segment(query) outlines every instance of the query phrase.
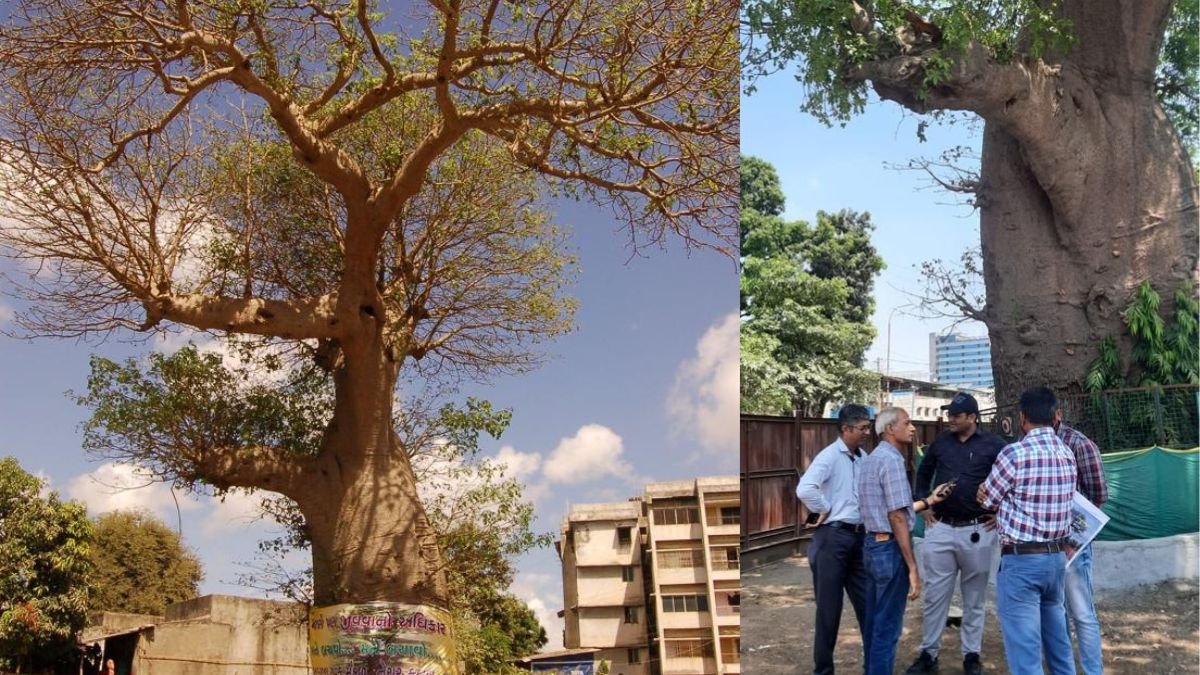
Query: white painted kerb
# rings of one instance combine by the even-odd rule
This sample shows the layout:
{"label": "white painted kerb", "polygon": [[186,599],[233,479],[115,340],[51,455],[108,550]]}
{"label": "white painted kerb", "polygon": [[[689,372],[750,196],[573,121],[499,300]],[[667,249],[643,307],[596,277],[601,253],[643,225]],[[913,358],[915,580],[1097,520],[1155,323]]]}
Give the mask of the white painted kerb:
{"label": "white painted kerb", "polygon": [[1160,538],[1114,542],[1105,541],[1093,543],[1093,587],[1098,590],[1117,590],[1174,579],[1195,579],[1200,573],[1200,532]]}
{"label": "white painted kerb", "polygon": [[[1093,543],[1093,588],[1098,591],[1116,591],[1176,579],[1196,579],[1200,574],[1200,532],[1160,538],[1114,542],[1103,541]],[[1000,556],[997,549],[993,562],[988,586],[994,591]],[[914,538],[916,556],[920,565],[920,554],[923,542],[922,538]]]}

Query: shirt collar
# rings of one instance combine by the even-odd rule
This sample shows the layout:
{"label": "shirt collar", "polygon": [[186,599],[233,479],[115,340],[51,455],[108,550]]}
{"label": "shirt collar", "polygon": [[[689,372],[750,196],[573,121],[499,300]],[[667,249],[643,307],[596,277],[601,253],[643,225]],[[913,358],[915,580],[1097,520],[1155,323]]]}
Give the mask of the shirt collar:
{"label": "shirt collar", "polygon": [[982,430],[978,424],[977,424],[972,434],[964,440],[960,440],[955,432],[950,432],[954,440],[962,446],[968,445],[974,439],[981,436]]}
{"label": "shirt collar", "polygon": [[1027,438],[1037,435],[1038,436],[1046,435],[1057,436],[1057,433],[1052,426],[1042,426],[1030,430],[1025,436]]}
{"label": "shirt collar", "polygon": [[888,441],[881,439],[876,446],[875,450],[879,450],[885,448],[890,448],[894,453],[900,454],[898,449]]}
{"label": "shirt collar", "polygon": [[852,452],[843,439],[839,436],[835,442],[835,446],[839,451],[852,457],[863,455],[860,448],[858,453]]}

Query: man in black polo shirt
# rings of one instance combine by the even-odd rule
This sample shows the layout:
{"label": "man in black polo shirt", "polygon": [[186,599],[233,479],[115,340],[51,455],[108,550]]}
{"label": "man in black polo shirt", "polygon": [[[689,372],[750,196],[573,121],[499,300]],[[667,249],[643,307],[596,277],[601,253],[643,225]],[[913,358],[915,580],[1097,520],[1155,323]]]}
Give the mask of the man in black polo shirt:
{"label": "man in black polo shirt", "polygon": [[983,509],[976,500],[976,489],[987,477],[998,454],[1005,444],[1001,438],[978,428],[979,408],[974,396],[960,392],[944,410],[948,411],[949,430],[939,435],[927,449],[917,474],[915,498],[927,497],[932,486],[955,480],[957,485],[947,499],[924,513],[926,524],[920,555],[924,582],[923,635],[920,654],[905,675],[919,675],[937,672],[941,635],[945,626],[956,579],[960,581],[964,607],[961,628],[963,670],[966,675],[982,674],[980,656],[984,622],[986,594],[991,565],[998,545],[993,513]]}

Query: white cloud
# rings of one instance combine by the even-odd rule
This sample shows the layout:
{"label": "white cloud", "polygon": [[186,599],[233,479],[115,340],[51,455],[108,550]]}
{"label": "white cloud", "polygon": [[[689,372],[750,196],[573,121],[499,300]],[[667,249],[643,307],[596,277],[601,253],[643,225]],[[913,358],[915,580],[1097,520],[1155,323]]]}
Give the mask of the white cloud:
{"label": "white cloud", "polygon": [[[113,462],[102,465],[90,473],[77,476],[68,481],[65,490],[70,497],[84,502],[91,513],[98,514],[119,510],[143,510],[148,511],[170,522],[177,519],[176,502],[168,485],[153,481],[147,473],[135,466]],[[182,494],[177,493],[179,511],[190,511],[201,507],[197,501]]]}
{"label": "white cloud", "polygon": [[529,606],[546,632],[548,641],[541,651],[555,651],[563,648],[562,635],[565,621],[556,615],[562,604],[561,593],[561,580],[549,574],[521,572],[517,575],[509,590]]}
{"label": "white cloud", "polygon": [[500,448],[495,457],[496,462],[505,466],[505,476],[523,481],[536,474],[542,463],[542,456],[538,453],[521,453],[511,446],[506,445]]}
{"label": "white cloud", "polygon": [[262,499],[261,495],[238,491],[226,493],[223,501],[217,498],[206,498],[212,505],[212,509],[203,522],[201,528],[205,536],[214,537],[230,529],[242,529],[254,522],[260,520],[262,513],[260,506]]}
{"label": "white cloud", "polygon": [[588,424],[581,427],[574,436],[563,438],[545,461],[543,472],[546,479],[555,483],[580,483],[592,481],[608,475],[630,480],[634,477],[631,465],[621,459],[624,451],[622,438],[606,426],[595,424]]}
{"label": "white cloud", "polygon": [[736,313],[731,313],[710,327],[698,341],[695,356],[679,365],[667,402],[667,410],[675,432],[696,441],[705,454],[724,458],[723,464],[736,465],[737,459],[739,396],[739,320]]}
{"label": "white cloud", "polygon": [[0,325],[4,324],[12,320],[15,315],[15,311],[0,298]]}

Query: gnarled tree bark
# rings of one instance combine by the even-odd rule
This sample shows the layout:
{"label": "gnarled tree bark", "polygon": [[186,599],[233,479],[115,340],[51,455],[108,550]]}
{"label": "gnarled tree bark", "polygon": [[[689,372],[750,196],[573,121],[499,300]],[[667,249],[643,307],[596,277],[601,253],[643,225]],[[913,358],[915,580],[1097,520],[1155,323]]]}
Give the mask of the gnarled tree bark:
{"label": "gnarled tree bark", "polygon": [[981,47],[967,49],[947,82],[922,93],[923,54],[915,53],[865,65],[852,75],[870,81],[879,95],[918,112],[940,109],[971,110],[985,119],[980,182],[981,240],[987,304],[982,318],[989,329],[998,403],[1012,403],[1025,387],[1044,384],[1060,391],[1077,391],[1101,337],[1125,335],[1120,311],[1139,282],[1147,280],[1166,298],[1187,279],[1197,277],[1197,188],[1191,164],[1178,135],[1154,96],[1154,78],[1165,26],[1171,9],[1171,0],[1064,0],[1061,11],[1074,24],[1076,43],[1065,52],[1003,64],[993,61]]}

